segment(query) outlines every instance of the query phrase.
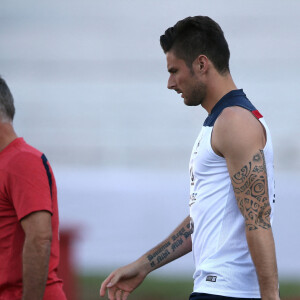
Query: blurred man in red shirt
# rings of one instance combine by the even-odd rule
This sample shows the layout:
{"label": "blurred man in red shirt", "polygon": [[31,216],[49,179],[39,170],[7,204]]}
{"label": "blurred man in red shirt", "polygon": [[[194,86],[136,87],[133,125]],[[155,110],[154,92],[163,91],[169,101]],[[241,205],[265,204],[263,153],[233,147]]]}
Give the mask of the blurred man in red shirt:
{"label": "blurred man in red shirt", "polygon": [[58,215],[57,192],[54,175],[45,155],[25,142],[23,138],[17,136],[13,127],[13,120],[15,111],[13,98],[5,81],[0,76],[0,263],[0,300],[7,300],[66,300],[62,287],[62,280],[57,277],[57,269],[59,261]]}

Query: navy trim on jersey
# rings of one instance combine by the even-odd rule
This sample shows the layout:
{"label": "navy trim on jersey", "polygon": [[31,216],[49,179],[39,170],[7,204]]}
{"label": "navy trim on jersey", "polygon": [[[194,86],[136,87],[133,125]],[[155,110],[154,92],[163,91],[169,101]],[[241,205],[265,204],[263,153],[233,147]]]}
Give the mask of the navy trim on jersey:
{"label": "navy trim on jersey", "polygon": [[52,197],[52,178],[49,166],[47,162],[48,162],[48,161],[45,155],[43,154],[41,157],[44,166],[47,174],[50,189],[51,199]]}
{"label": "navy trim on jersey", "polygon": [[256,110],[256,109],[248,99],[242,89],[238,89],[240,90],[233,90],[228,93],[219,100],[213,108],[211,112],[208,116],[204,122],[203,126],[205,126],[212,127],[214,124],[216,120],[223,110],[227,107],[235,106],[239,106],[244,108],[252,112]]}

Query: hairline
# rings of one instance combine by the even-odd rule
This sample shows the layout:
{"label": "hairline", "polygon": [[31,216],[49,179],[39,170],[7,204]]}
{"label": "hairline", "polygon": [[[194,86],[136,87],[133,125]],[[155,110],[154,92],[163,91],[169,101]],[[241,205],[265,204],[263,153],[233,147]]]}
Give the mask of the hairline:
{"label": "hairline", "polygon": [[[182,56],[177,54],[176,49],[176,44],[174,43],[169,50],[165,52],[165,54],[170,53],[174,53],[172,54],[176,56],[175,57],[184,61],[187,67],[188,67],[192,74],[194,74],[194,70],[193,70],[192,66],[194,62],[200,55],[204,55],[210,61],[214,68],[217,72],[219,74],[222,76],[224,76],[228,74],[230,74],[230,70],[231,69],[227,68],[223,70],[218,70],[212,60],[205,54],[197,54],[197,55],[193,61],[191,63],[187,62],[186,58]],[[175,48],[174,46],[175,44]]]}

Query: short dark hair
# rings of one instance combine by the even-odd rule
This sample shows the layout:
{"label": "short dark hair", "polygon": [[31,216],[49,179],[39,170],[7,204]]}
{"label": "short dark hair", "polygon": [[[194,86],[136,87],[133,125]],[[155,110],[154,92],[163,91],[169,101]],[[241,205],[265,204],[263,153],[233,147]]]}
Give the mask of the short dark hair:
{"label": "short dark hair", "polygon": [[177,57],[184,60],[187,66],[191,68],[194,60],[201,54],[206,55],[211,61],[218,72],[223,73],[229,72],[229,63],[230,53],[228,45],[221,27],[212,19],[206,16],[195,16],[193,17],[188,17],[179,21],[172,27],[168,28],[165,32],[165,34],[160,37],[160,43],[163,50],[166,53],[172,50]]}
{"label": "short dark hair", "polygon": [[4,79],[0,76],[0,118],[4,120],[4,119],[8,119],[12,122],[15,114],[14,100],[9,88]]}

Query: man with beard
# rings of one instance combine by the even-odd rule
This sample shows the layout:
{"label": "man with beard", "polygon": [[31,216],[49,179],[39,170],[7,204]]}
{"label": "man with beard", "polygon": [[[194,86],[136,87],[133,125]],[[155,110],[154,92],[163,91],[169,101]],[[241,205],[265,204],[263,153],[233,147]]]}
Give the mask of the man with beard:
{"label": "man with beard", "polygon": [[111,273],[102,284],[99,295],[104,296],[107,287],[110,300],[126,300],[129,294],[143,281],[147,274],[189,252],[193,251],[195,267],[193,292],[190,296],[190,300],[207,299],[279,299],[277,267],[273,235],[271,225],[273,216],[272,209],[274,204],[273,153],[270,132],[261,114],[247,98],[243,90],[237,88],[230,74],[229,65],[230,52],[222,30],[218,24],[208,17],[196,16],[181,20],[162,35],[160,41],[165,54],[169,73],[168,88],[174,90],[181,95],[187,106],[201,106],[209,113],[193,148],[190,161],[190,214],[168,238],[134,262]]}
{"label": "man with beard", "polygon": [[0,300],[66,300],[62,287],[62,282],[57,276],[57,269],[59,261],[58,215],[57,194],[55,180],[51,167],[44,154],[27,144],[24,139],[17,136],[13,127],[13,121],[15,110],[13,97],[5,81],[0,76],[0,263]]}

